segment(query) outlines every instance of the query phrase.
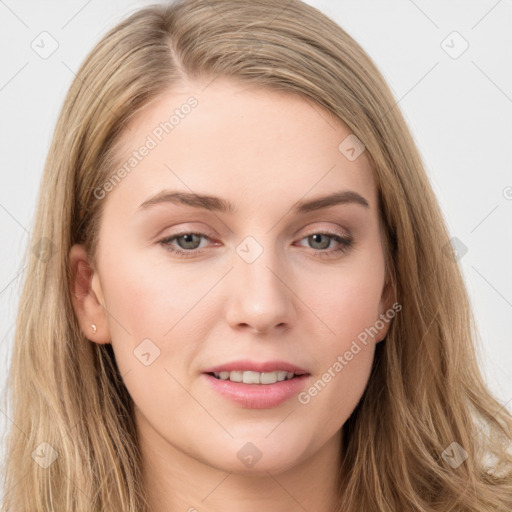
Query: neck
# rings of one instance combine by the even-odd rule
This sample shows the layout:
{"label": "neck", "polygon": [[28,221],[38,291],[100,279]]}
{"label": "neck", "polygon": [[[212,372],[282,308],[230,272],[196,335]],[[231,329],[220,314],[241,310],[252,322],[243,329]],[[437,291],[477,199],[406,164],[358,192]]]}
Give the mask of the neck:
{"label": "neck", "polygon": [[143,427],[139,424],[139,445],[142,457],[144,486],[151,512],[253,512],[286,510],[290,512],[303,512],[308,509],[317,512],[332,512],[336,507],[338,493],[337,486],[337,478],[340,461],[340,437],[339,432],[331,438],[313,455],[298,461],[289,469],[278,472],[264,471],[239,473],[219,467],[215,467],[193,457],[164,439],[146,423]]}

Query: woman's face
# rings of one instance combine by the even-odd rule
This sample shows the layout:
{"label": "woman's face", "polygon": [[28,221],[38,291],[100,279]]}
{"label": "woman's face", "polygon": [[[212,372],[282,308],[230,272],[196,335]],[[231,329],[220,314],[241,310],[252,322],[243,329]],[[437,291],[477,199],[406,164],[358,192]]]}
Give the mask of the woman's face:
{"label": "woman's face", "polygon": [[[234,81],[217,79],[210,84],[194,82],[161,96],[133,121],[124,136],[122,154],[112,182],[94,191],[104,207],[100,230],[96,272],[92,276],[92,291],[76,309],[88,338],[99,343],[111,341],[123,380],[135,404],[136,421],[143,442],[162,453],[179,453],[226,471],[276,471],[292,467],[322,449],[337,447],[337,434],[361,398],[368,380],[376,343],[384,337],[390,322],[382,320],[393,302],[385,293],[385,270],[376,191],[366,154],[348,128],[319,107],[295,95],[251,88]],[[100,326],[96,335],[89,331],[91,322]],[[287,380],[293,369],[302,375]],[[72,259],[82,254],[74,247]]]}

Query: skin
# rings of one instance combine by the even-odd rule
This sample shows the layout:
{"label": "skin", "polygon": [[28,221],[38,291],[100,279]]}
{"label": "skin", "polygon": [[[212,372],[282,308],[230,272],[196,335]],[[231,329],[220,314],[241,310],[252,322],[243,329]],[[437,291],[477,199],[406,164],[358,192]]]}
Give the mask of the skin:
{"label": "skin", "polygon": [[[233,403],[209,388],[201,374],[207,367],[239,359],[285,360],[304,368],[311,374],[306,389],[319,379],[365,328],[372,326],[394,301],[386,280],[375,183],[365,152],[352,162],[337,148],[350,129],[316,104],[294,94],[258,89],[225,78],[210,83],[190,82],[174,88],[147,107],[123,136],[123,163],[141,145],[156,126],[193,95],[199,103],[104,199],[96,266],[92,267],[85,248],[76,244],[70,251],[73,305],[82,330],[92,343],[112,343],[121,374],[134,403],[143,461],[144,480],[153,511],[304,511],[331,512],[336,494],[335,474],[339,465],[340,430],[362,396],[368,380],[376,344],[386,336],[389,321],[322,390],[305,405],[295,397],[274,408],[252,409]],[[237,209],[232,215],[164,202],[138,212],[140,204],[164,189],[210,194],[231,201]],[[296,216],[290,210],[298,200],[308,200],[340,190],[354,190],[369,201],[368,209],[352,202]],[[205,233],[207,237],[169,242],[176,249],[197,251],[192,258],[170,253],[160,240],[183,231]],[[134,349],[147,337],[160,349],[160,355],[147,367],[134,354]],[[252,264],[244,260],[235,249],[250,235],[264,250]],[[236,454],[249,441],[263,454],[253,467],[245,467]],[[311,239],[310,235],[322,233],[353,237],[353,245],[345,251],[332,252],[341,245],[328,236]]]}

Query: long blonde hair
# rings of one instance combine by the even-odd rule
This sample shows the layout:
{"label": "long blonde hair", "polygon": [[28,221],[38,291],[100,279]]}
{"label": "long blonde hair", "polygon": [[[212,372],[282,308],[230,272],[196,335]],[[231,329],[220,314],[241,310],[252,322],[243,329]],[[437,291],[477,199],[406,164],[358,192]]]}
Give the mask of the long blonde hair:
{"label": "long blonde hair", "polygon": [[[117,166],[116,146],[129,121],[159,95],[184,79],[230,77],[258,86],[302,95],[341,119],[364,144],[374,172],[387,251],[387,269],[402,310],[394,319],[384,342],[377,345],[371,377],[362,398],[341,431],[343,459],[339,474],[339,511],[424,511],[512,511],[512,455],[506,451],[512,441],[512,416],[489,392],[476,362],[477,332],[459,267],[451,252],[447,229],[417,149],[388,86],[368,55],[345,31],[318,10],[297,0],[186,0],[164,6],[154,5],[137,11],[106,34],[82,64],[64,102],[46,162],[30,246],[44,248],[36,255],[27,249],[25,260],[28,268],[19,305],[9,383],[9,416],[13,422],[8,437],[3,511],[31,511],[145,511],[149,509],[141,483],[141,463],[131,401],[115,362],[111,346],[91,343],[80,330],[70,299],[69,249],[75,243],[84,243],[94,258],[102,201],[97,200],[93,191],[107,181]],[[444,453],[458,454],[460,464],[450,464]],[[36,464],[38,456],[48,462],[52,464]]]}

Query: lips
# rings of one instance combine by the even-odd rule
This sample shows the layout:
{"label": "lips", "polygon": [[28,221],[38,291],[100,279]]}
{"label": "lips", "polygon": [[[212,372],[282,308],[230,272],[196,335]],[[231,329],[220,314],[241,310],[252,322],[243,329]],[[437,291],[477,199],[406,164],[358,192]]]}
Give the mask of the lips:
{"label": "lips", "polygon": [[276,407],[290,400],[302,390],[311,379],[311,375],[303,368],[285,361],[274,361],[260,362],[245,360],[239,360],[208,368],[202,373],[202,377],[207,385],[226,399],[244,408],[265,409]]}

